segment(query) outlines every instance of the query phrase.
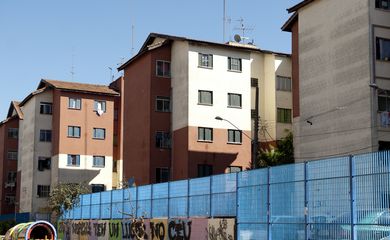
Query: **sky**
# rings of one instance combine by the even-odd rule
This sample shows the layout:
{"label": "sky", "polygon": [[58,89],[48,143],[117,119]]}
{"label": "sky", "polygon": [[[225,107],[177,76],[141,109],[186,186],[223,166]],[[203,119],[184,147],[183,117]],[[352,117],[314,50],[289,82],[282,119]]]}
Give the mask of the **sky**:
{"label": "sky", "polygon": [[[151,32],[167,34],[215,42],[223,42],[223,0],[0,0],[0,121],[5,119],[11,100],[21,101],[30,93],[35,90],[42,78],[108,85],[113,77],[121,76],[116,70],[119,65],[136,53]],[[226,14],[228,21],[226,25],[226,40],[232,40],[234,35],[241,32],[237,29],[240,25],[239,19],[243,19],[244,26],[249,29],[244,35],[254,40],[254,44],[263,49],[287,53],[291,53],[291,34],[281,31],[281,27],[289,17],[286,9],[300,2],[302,0],[226,0]]]}

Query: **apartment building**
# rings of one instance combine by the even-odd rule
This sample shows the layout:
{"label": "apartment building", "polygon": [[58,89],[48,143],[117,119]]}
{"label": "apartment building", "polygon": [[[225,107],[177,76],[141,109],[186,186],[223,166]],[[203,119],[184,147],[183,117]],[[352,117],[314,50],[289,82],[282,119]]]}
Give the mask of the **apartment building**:
{"label": "apartment building", "polygon": [[113,183],[112,177],[114,152],[113,148],[114,136],[114,101],[120,94],[106,86],[49,80],[41,80],[37,89],[26,97],[19,105],[23,115],[23,119],[19,121],[18,166],[18,173],[20,177],[20,185],[19,212],[29,212],[35,215],[48,212],[47,205],[50,189],[58,183],[68,182],[77,183],[84,182],[90,185],[93,192],[112,189]]}
{"label": "apartment building", "polygon": [[[251,153],[251,131],[252,127],[251,115],[254,105],[251,82],[256,82],[261,88],[260,105],[265,108],[260,111],[260,115],[268,117],[272,128],[262,140],[267,141],[272,140],[268,136],[271,132],[273,141],[277,139],[277,135],[280,131],[276,130],[277,103],[291,110],[291,106],[283,105],[283,97],[278,96],[275,83],[278,77],[290,78],[288,68],[289,55],[263,51],[254,46],[235,43],[223,44],[153,33],[148,37],[137,55],[118,68],[124,71],[123,83],[124,87],[123,146],[123,174],[125,178],[134,178],[137,185],[142,184],[198,177],[244,170],[250,167]],[[272,95],[273,109],[269,109],[263,100]],[[290,119],[284,124],[292,124]],[[268,92],[274,86],[272,92]]]}
{"label": "apartment building", "polygon": [[15,212],[18,206],[16,201],[17,189],[17,171],[18,149],[18,142],[19,120],[23,119],[23,115],[19,107],[19,102],[13,101],[10,105],[7,117],[4,121],[0,122],[0,137],[1,141],[0,146],[0,164],[1,168],[0,173],[0,214],[9,214]]}
{"label": "apartment building", "polygon": [[390,2],[386,0],[306,0],[287,10],[293,14],[281,29],[292,33],[292,67],[293,89],[293,122],[295,155],[296,161],[303,161],[327,157],[387,149],[390,147],[389,117],[390,63]]}

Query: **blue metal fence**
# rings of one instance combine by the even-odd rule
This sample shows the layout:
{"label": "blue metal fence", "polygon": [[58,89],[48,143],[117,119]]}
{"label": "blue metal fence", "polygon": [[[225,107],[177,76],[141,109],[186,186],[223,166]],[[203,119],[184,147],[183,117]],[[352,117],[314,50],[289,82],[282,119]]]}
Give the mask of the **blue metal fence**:
{"label": "blue metal fence", "polygon": [[379,152],[359,155],[328,159],[222,175],[143,186],[133,188],[82,195],[80,205],[75,207],[64,215],[63,219],[117,219],[128,218],[130,214],[152,218],[203,217],[236,217],[237,225],[237,239],[354,239],[384,239],[390,235],[390,152]]}

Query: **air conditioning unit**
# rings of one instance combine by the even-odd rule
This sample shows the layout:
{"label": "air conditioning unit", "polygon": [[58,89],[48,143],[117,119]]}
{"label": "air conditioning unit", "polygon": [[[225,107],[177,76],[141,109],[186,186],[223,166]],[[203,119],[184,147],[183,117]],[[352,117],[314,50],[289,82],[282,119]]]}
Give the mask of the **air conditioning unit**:
{"label": "air conditioning unit", "polygon": [[15,182],[6,182],[5,184],[5,188],[10,187],[15,187],[16,183],[15,185]]}

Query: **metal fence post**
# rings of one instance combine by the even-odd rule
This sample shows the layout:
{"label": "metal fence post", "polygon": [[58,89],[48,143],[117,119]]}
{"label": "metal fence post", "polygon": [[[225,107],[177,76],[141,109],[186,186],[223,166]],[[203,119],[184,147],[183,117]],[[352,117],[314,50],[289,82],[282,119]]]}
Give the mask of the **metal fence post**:
{"label": "metal fence post", "polygon": [[153,201],[154,197],[153,196],[153,192],[154,184],[151,184],[150,199],[150,218],[153,218]]}
{"label": "metal fence post", "polygon": [[350,194],[350,202],[351,220],[350,218],[351,224],[351,238],[352,240],[356,240],[358,238],[356,238],[354,230],[355,230],[354,226],[355,210],[355,202],[354,204],[355,199],[354,194],[353,179],[354,175],[353,166],[353,156],[351,155],[349,155],[349,176]]}
{"label": "metal fence post", "polygon": [[138,188],[140,187],[136,187],[136,196],[135,200],[136,198],[135,203],[136,201],[135,208],[135,216],[133,216],[133,218],[137,218],[138,216],[138,201],[139,195],[138,197],[139,193]]}
{"label": "metal fence post", "polygon": [[270,240],[272,239],[271,232],[270,215],[270,167],[268,167],[267,170],[267,231],[268,239]]}
{"label": "metal fence post", "polygon": [[170,181],[168,181],[168,185],[167,190],[168,188],[167,192],[168,190],[167,197],[167,217],[169,220],[170,216]]}
{"label": "metal fence post", "polygon": [[190,214],[190,181],[191,180],[187,179],[187,218],[189,218]]}
{"label": "metal fence post", "polygon": [[308,189],[307,185],[308,181],[307,174],[307,162],[304,162],[304,208],[305,230],[305,239],[308,239],[308,199],[307,195]]}
{"label": "metal fence post", "polygon": [[209,215],[212,219],[213,218],[213,214],[211,213],[213,213],[212,208],[213,207],[212,204],[212,183],[213,177],[211,176],[209,176],[210,180],[209,189],[209,207],[210,211]]}
{"label": "metal fence post", "polygon": [[235,192],[236,206],[236,214],[235,212],[236,217],[235,232],[236,234],[235,239],[238,239],[239,222],[238,219],[239,221],[239,202],[238,197],[239,187],[238,183],[239,184],[238,172],[235,173],[236,188],[235,190],[236,194]]}

